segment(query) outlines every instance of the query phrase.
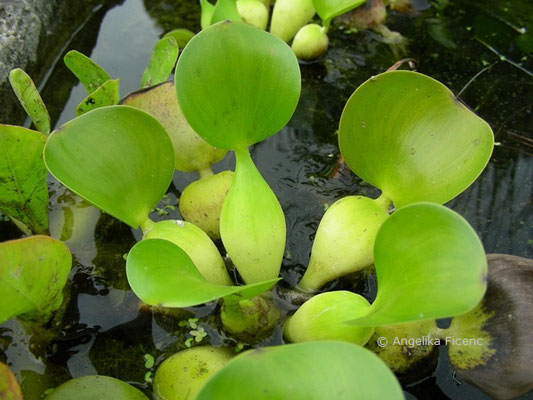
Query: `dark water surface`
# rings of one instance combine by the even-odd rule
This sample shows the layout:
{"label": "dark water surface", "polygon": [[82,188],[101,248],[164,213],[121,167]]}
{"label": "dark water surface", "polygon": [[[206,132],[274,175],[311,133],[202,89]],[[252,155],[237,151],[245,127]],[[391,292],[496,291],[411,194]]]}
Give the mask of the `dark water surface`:
{"label": "dark water surface", "polygon": [[[387,25],[409,39],[407,56],[415,60],[419,71],[440,80],[492,126],[498,143],[488,167],[472,186],[448,205],[466,218],[480,235],[487,251],[532,257],[533,97],[533,63],[530,56],[533,45],[533,9],[530,1],[465,1],[453,1],[445,8],[443,0],[419,14],[390,14]],[[30,336],[18,322],[12,320],[0,326],[0,360],[6,361],[22,382],[27,400],[39,399],[42,392],[72,377],[98,373],[125,380],[150,393],[149,373],[156,370],[145,367],[145,354],[156,357],[156,364],[185,345],[188,328],[178,326],[178,321],[197,315],[209,335],[202,343],[237,345],[237,341],[224,335],[210,306],[178,312],[173,317],[157,315],[141,307],[128,287],[124,272],[125,262],[123,256],[140,237],[140,233],[80,202],[51,180],[51,233],[60,236],[62,223],[74,211],[77,223],[71,227],[67,243],[75,257],[71,278],[70,299],[58,338],[46,347]],[[379,192],[343,168],[334,175],[339,154],[336,131],[343,106],[355,88],[371,76],[384,71],[398,60],[393,50],[372,32],[350,33],[338,26],[332,30],[330,51],[322,61],[302,66],[303,88],[299,106],[289,125],[282,132],[253,147],[252,155],[259,169],[278,196],[286,214],[288,239],[282,274],[286,285],[295,284],[308,262],[313,238],[325,206],[346,195],[361,194],[376,197]],[[199,9],[196,1],[144,0],[127,0],[103,15],[97,15],[81,29],[68,47],[83,51],[106,69],[112,77],[121,77],[121,95],[137,89],[142,73],[157,39],[169,29],[184,27],[198,31]],[[447,352],[442,347],[436,367],[404,384],[409,399],[484,399],[489,397],[468,384],[457,380],[447,361]],[[60,60],[44,85],[43,96],[59,125],[73,118],[76,105],[86,96],[83,86],[74,82]],[[193,174],[176,173],[169,193],[160,206],[169,215],[153,212],[153,219],[180,218],[173,206],[184,187],[196,178]],[[0,240],[18,237],[19,233],[8,223],[0,223]],[[233,168],[234,158],[230,155],[214,167],[216,171]],[[363,289],[370,297],[375,289],[371,281]],[[354,287],[348,279],[338,283],[339,287]],[[281,342],[277,331],[268,343]],[[44,358],[39,359],[28,352],[29,347]]]}

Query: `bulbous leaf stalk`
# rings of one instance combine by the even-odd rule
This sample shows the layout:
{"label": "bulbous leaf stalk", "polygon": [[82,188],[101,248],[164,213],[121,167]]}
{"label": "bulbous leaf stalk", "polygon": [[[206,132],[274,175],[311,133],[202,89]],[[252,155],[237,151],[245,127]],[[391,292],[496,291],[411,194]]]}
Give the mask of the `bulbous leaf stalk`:
{"label": "bulbous leaf stalk", "polygon": [[274,35],[287,42],[291,40],[299,30],[311,20],[315,14],[315,9],[312,0],[277,0],[273,9],[270,32]]}
{"label": "bulbous leaf stalk", "polygon": [[329,207],[321,221],[316,234],[308,267],[299,285],[300,289],[307,291],[315,291],[319,289],[325,284],[330,281],[350,273],[356,272],[371,266],[373,262],[373,247],[376,236],[379,229],[388,216],[387,205],[363,196],[349,196],[339,200]]}
{"label": "bulbous leaf stalk", "polygon": [[276,278],[279,274],[285,246],[286,236],[285,216],[276,196],[258,171],[251,158],[247,148],[235,150],[236,158],[236,167],[233,181],[222,208],[220,228],[221,237],[228,254],[246,283],[254,283]]}
{"label": "bulbous leaf stalk", "polygon": [[238,10],[243,22],[247,23],[259,29],[265,30],[267,28],[269,17],[269,11],[262,1],[256,0],[239,0],[236,2]]}
{"label": "bulbous leaf stalk", "polygon": [[320,57],[327,52],[329,40],[324,28],[322,26],[315,24],[308,24],[301,28],[295,36],[291,47],[299,59],[309,61]]}
{"label": "bulbous leaf stalk", "polygon": [[183,191],[179,200],[179,209],[182,216],[185,220],[194,224],[199,227],[213,239],[220,239],[220,216],[224,200],[229,189],[233,178],[233,172],[229,171],[224,171],[214,175],[203,176],[197,181],[190,183]]}
{"label": "bulbous leaf stalk", "polygon": [[360,345],[367,343],[374,331],[374,327],[357,327],[345,323],[348,321],[366,312],[370,305],[366,299],[359,295],[348,291],[336,291],[323,293],[312,298],[302,305],[293,316],[287,319],[284,325],[284,337],[291,342],[300,342],[322,340],[336,340],[349,342]]}

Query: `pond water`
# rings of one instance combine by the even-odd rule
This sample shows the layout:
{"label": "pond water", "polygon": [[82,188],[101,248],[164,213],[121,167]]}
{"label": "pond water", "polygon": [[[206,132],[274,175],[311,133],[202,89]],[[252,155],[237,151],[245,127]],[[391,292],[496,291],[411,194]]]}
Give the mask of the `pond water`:
{"label": "pond water", "polygon": [[[407,56],[415,60],[419,71],[444,82],[465,103],[492,126],[498,143],[488,167],[471,187],[447,205],[463,215],[478,232],[488,253],[505,253],[532,258],[533,246],[530,233],[533,223],[532,189],[533,169],[533,90],[532,33],[520,35],[522,27],[533,33],[533,9],[530,1],[490,1],[456,0],[445,7],[445,1],[438,1],[431,7],[424,1],[414,2],[426,10],[411,14],[392,13],[387,20],[387,26],[409,38]],[[126,284],[124,255],[142,234],[82,203],[50,179],[51,200],[51,230],[58,235],[71,206],[75,208],[83,221],[71,227],[67,242],[75,258],[71,279],[70,298],[59,337],[43,347],[37,338],[31,338],[15,320],[0,325],[0,361],[7,361],[22,382],[26,399],[40,399],[42,392],[72,377],[97,373],[122,379],[149,393],[150,368],[145,368],[145,355],[150,354],[158,361],[184,347],[187,330],[177,322],[195,315],[209,334],[203,343],[239,345],[221,331],[211,306],[178,312],[173,316],[156,315],[141,306]],[[280,199],[287,218],[287,246],[282,271],[285,286],[294,285],[308,263],[313,237],[325,207],[345,195],[361,194],[376,197],[379,192],[342,167],[336,171],[339,154],[336,131],[343,106],[355,88],[371,76],[384,71],[398,60],[393,49],[372,32],[352,33],[338,26],[331,31],[331,48],[323,60],[302,66],[303,88],[299,106],[289,125],[276,135],[253,147],[251,151],[257,166]],[[90,56],[114,77],[121,77],[121,95],[136,90],[153,46],[160,36],[170,29],[184,27],[198,32],[199,8],[196,1],[144,0],[126,0],[105,13],[98,11],[77,33],[65,50],[75,48]],[[484,399],[488,397],[472,386],[456,378],[447,361],[447,353],[443,347],[434,362],[416,376],[405,379],[406,398],[427,399]],[[85,96],[84,88],[74,80],[59,59],[42,86],[43,96],[58,126],[73,118],[76,106]],[[153,219],[180,218],[174,206],[181,190],[196,176],[176,172],[168,195],[152,215]],[[0,240],[21,236],[10,223],[0,222]],[[234,158],[230,155],[213,168],[217,171],[234,168]],[[376,289],[370,278],[360,289],[371,298]],[[353,280],[346,279],[336,283],[337,287],[354,288]],[[265,344],[281,343],[277,330]],[[29,348],[43,356],[44,362],[31,354]]]}

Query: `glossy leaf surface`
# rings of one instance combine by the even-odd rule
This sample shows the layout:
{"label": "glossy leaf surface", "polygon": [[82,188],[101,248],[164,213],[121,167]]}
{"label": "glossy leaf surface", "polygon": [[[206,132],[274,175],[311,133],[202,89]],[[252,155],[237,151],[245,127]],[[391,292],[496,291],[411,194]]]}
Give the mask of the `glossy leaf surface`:
{"label": "glossy leaf surface", "polygon": [[329,24],[332,19],[353,9],[356,8],[365,3],[365,0],[312,0],[317,13],[323,21],[324,26],[329,26]]}
{"label": "glossy leaf surface", "polygon": [[45,400],[93,400],[102,399],[125,400],[149,400],[142,392],[130,385],[117,379],[111,377],[98,375],[89,375],[72,379],[64,383],[55,389]]}
{"label": "glossy leaf surface", "polygon": [[46,135],[50,134],[50,117],[47,109],[33,81],[28,74],[21,69],[17,68],[10,72],[9,79],[11,85],[19,101],[31,119],[37,129]]}
{"label": "glossy leaf surface", "polygon": [[339,145],[343,156],[349,167],[361,178],[382,190],[385,196],[392,200],[398,208],[417,201],[429,201],[442,204],[452,199],[464,190],[477,178],[488,162],[493,148],[493,134],[488,124],[477,116],[456,99],[451,91],[437,81],[424,75],[408,71],[392,71],[373,77],[358,88],[347,102],[341,118],[339,132]]}
{"label": "glossy leaf surface", "polygon": [[197,400],[239,400],[245,398],[251,400],[321,400],[325,399],[348,400],[358,399],[373,400],[396,400],[404,398],[400,385],[393,374],[375,354],[359,346],[347,343],[323,341],[262,348],[245,352],[232,360],[209,380],[198,396]]}
{"label": "glossy leaf surface", "polygon": [[236,150],[236,168],[232,183],[223,204],[220,219],[220,231],[222,240],[230,258],[246,283],[254,283],[276,278],[280,270],[285,247],[286,235],[286,226],[283,211],[276,196],[258,171],[247,150]]}
{"label": "glossy leaf surface", "polygon": [[447,208],[433,203],[417,203],[403,208],[395,212],[384,222],[377,235],[374,247],[374,262],[377,278],[378,291],[376,299],[366,314],[352,323],[362,326],[391,325],[418,320],[444,318],[462,314],[474,308],[482,299],[487,287],[487,263],[483,247],[474,230],[461,216]]}
{"label": "glossy leaf surface", "polygon": [[104,69],[88,57],[81,53],[75,50],[71,50],[64,56],[64,63],[69,69],[80,81],[84,86],[88,94],[92,93],[109,80],[111,79]]}
{"label": "glossy leaf surface", "polygon": [[127,259],[127,275],[131,288],[142,301],[150,305],[157,306],[182,308],[198,305],[225,297],[231,302],[255,296],[271,288],[278,281],[276,279],[252,285],[240,286],[223,286],[209,283],[198,270],[190,258],[181,248],[166,240],[160,239],[146,239],[136,244],[129,253]]}
{"label": "glossy leaf surface", "polygon": [[120,99],[119,88],[119,79],[112,80],[108,80],[89,95],[76,107],[76,115],[79,116],[93,109],[118,104]]}
{"label": "glossy leaf surface", "polygon": [[62,292],[71,268],[71,256],[67,247],[61,242],[46,236],[33,236],[27,238],[0,243],[0,299],[0,324],[12,317],[22,315],[26,318],[47,321],[51,315],[61,304],[63,297]]}
{"label": "glossy leaf surface", "polygon": [[187,120],[193,129],[212,145],[218,148],[230,149],[241,148],[260,141],[274,134],[284,127],[291,117],[296,107],[300,92],[300,69],[294,53],[283,41],[267,33],[243,23],[225,21],[205,29],[191,40],[183,52],[178,62],[175,78],[178,101]]}
{"label": "glossy leaf surface", "polygon": [[174,156],[171,142],[167,134],[157,120],[142,111],[126,106],[110,106],[93,110],[65,124],[50,136],[44,150],[45,162],[50,172],[64,185],[99,208],[135,228],[147,220],[148,214],[164,195],[171,181],[174,168]]}
{"label": "glossy leaf surface", "polygon": [[121,104],[128,105],[142,110],[148,113],[157,119],[166,130],[172,142],[175,156],[175,168],[184,172],[198,171],[207,168],[211,165],[221,160],[226,155],[226,151],[221,149],[216,149],[200,137],[190,126],[186,120],[179,106],[176,95],[175,87],[173,82],[166,82],[156,86],[131,93],[121,101]]}
{"label": "glossy leaf surface", "polygon": [[43,133],[16,126],[0,125],[0,208],[4,214],[17,220],[17,224],[27,233],[45,233],[48,228],[48,190],[46,182],[47,172],[43,161],[42,154],[46,138]]}
{"label": "glossy leaf surface", "polygon": [[174,69],[179,52],[179,47],[175,38],[171,36],[167,37],[164,37],[156,43],[150,60],[147,67],[144,72],[141,81],[140,87],[143,88],[153,86],[163,82],[167,80]]}

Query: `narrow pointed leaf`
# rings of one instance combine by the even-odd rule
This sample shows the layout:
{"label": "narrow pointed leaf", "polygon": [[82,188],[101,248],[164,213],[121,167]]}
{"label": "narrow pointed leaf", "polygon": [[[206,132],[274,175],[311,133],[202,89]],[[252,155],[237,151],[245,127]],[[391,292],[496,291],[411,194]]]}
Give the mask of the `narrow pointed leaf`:
{"label": "narrow pointed leaf", "polygon": [[377,235],[374,248],[374,261],[378,285],[378,291],[376,299],[365,315],[353,321],[355,325],[368,326],[391,325],[419,320],[444,318],[462,314],[474,308],[482,299],[487,287],[487,263],[483,247],[476,233],[461,216],[447,208],[433,203],[417,203],[403,208],[395,212],[384,222]]}
{"label": "narrow pointed leaf", "polygon": [[82,400],[92,400],[109,398],[115,400],[149,400],[141,391],[130,385],[117,379],[111,377],[98,375],[89,375],[72,379],[64,383],[58,387],[49,395],[44,400],[69,400],[73,399]]}
{"label": "narrow pointed leaf", "polygon": [[228,296],[230,296],[230,301],[240,300],[257,295],[271,288],[279,279],[275,279],[247,286],[223,286],[210,283],[202,276],[190,258],[181,248],[167,240],[159,239],[146,239],[136,244],[129,253],[127,259],[127,275],[131,288],[142,301],[150,305],[157,306],[182,308],[198,305]]}
{"label": "narrow pointed leaf", "polygon": [[214,9],[215,6],[208,1],[210,0],[200,0],[201,10],[201,28],[204,29],[210,26],[211,25],[211,21]]}
{"label": "narrow pointed leaf", "polygon": [[11,85],[19,101],[31,119],[37,129],[46,135],[49,135],[50,131],[50,117],[47,109],[32,79],[21,69],[17,68],[10,72],[9,79]]}
{"label": "narrow pointed leaf", "polygon": [[329,26],[330,21],[334,18],[351,10],[356,8],[365,3],[365,0],[312,0],[317,13],[323,21],[324,26]]}
{"label": "narrow pointed leaf", "polygon": [[236,4],[236,0],[217,0],[212,14],[210,24],[216,24],[217,22],[230,20],[231,21],[242,21]]}
{"label": "narrow pointed leaf", "polygon": [[0,324],[12,317],[22,315],[26,318],[47,321],[53,312],[60,306],[63,299],[62,292],[71,268],[71,256],[67,247],[61,242],[46,236],[32,236],[32,237],[0,243],[0,299]]}
{"label": "narrow pointed leaf", "polygon": [[149,63],[142,76],[140,87],[143,88],[153,86],[166,81],[172,73],[176,64],[179,52],[179,48],[176,39],[171,36],[167,37],[164,37],[156,43]]}
{"label": "narrow pointed leaf", "polygon": [[157,119],[166,130],[172,142],[175,156],[175,168],[181,171],[186,172],[198,171],[209,167],[213,164],[223,159],[227,152],[226,150],[216,149],[200,137],[190,126],[186,120],[179,106],[176,95],[175,87],[173,82],[165,82],[159,85],[131,93],[122,100],[121,104],[128,105],[142,110],[148,113]]}
{"label": "narrow pointed leaf", "polygon": [[147,220],[149,213],[160,200],[168,188],[172,178],[174,167],[174,155],[171,142],[167,134],[158,121],[149,115],[137,109],[126,106],[110,106],[96,109],[74,119],[52,133],[45,146],[44,157],[48,170],[64,185],[99,208],[135,228]]}
{"label": "narrow pointed leaf", "polygon": [[393,201],[397,208],[417,201],[429,201],[442,204],[452,199],[464,190],[477,178],[488,162],[493,148],[493,134],[488,124],[468,109],[456,99],[451,91],[439,82],[421,74],[409,71],[392,71],[372,78],[359,87],[347,102],[341,118],[339,132],[339,144],[343,157],[354,173],[383,191],[384,195]]}
{"label": "narrow pointed leaf", "polygon": [[64,62],[67,67],[80,81],[84,86],[88,94],[92,93],[109,80],[111,79],[104,69],[88,57],[81,53],[75,50],[71,50],[64,56]]}
{"label": "narrow pointed leaf", "polygon": [[263,348],[248,351],[233,359],[210,379],[198,395],[197,400],[239,400],[245,398],[249,400],[280,400],[284,399],[305,400],[321,400],[325,399],[348,400],[358,399],[373,400],[398,400],[404,398],[402,390],[395,376],[375,354],[357,345],[339,342],[321,341]]}
{"label": "narrow pointed leaf", "polygon": [[209,143],[218,148],[230,149],[241,148],[260,141],[282,129],[292,116],[298,102],[301,86],[299,65],[293,52],[283,41],[267,33],[243,23],[226,21],[219,23],[202,31],[191,40],[183,52],[178,62],[175,79],[178,100],[186,119],[194,130]]}
{"label": "narrow pointed leaf", "polygon": [[26,233],[45,233],[48,228],[48,190],[46,182],[47,172],[43,161],[42,154],[46,138],[43,133],[16,126],[0,125],[0,208],[4,214],[16,220],[25,227]]}
{"label": "narrow pointed leaf", "polygon": [[120,99],[119,88],[119,79],[116,79],[107,81],[88,96],[76,107],[76,115],[79,116],[93,109],[118,104]]}

